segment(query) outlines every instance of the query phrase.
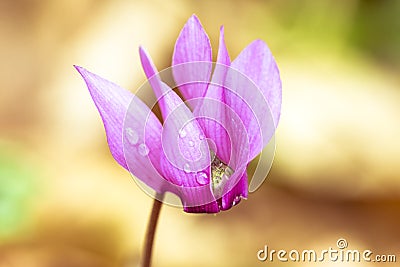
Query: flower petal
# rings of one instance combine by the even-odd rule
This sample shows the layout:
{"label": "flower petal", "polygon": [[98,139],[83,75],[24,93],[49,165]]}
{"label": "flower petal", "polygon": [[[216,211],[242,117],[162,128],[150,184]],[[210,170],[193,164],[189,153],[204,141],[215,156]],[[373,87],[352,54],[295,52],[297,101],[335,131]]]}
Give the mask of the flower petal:
{"label": "flower petal", "polygon": [[275,128],[278,124],[281,110],[282,92],[281,93],[282,87],[279,71],[276,63],[266,43],[261,40],[256,40],[244,49],[232,63],[232,67],[240,71],[251,79],[261,91],[269,104],[275,124]]}
{"label": "flower petal", "polygon": [[[196,117],[206,134],[207,138],[213,141],[217,149],[216,153],[217,157],[234,170],[234,174],[222,183],[221,196],[215,191],[219,210],[226,210],[237,204],[242,197],[247,197],[248,192],[247,183],[247,175],[245,171],[249,160],[249,155],[250,147],[245,128],[240,118],[233,109],[225,104],[225,93],[224,82],[229,69],[230,61],[224,40],[224,30],[221,26],[220,33],[220,40],[217,61],[211,83],[208,88],[204,99],[201,99],[194,112]],[[188,212],[214,212],[215,206],[208,205],[197,207],[191,207],[184,210]]]}
{"label": "flower petal", "polygon": [[[160,166],[159,165],[160,149],[158,144],[161,144],[161,124],[156,117],[142,101],[130,92],[111,82],[106,80],[99,76],[92,73],[81,67],[75,66],[85,81],[94,102],[102,118],[105,129],[110,150],[113,156],[118,163],[142,181],[160,193],[163,180],[159,173]],[[146,130],[146,135],[143,134]]]}
{"label": "flower petal", "polygon": [[236,205],[240,202],[242,198],[247,198],[248,194],[248,182],[246,170],[245,169],[242,171],[237,171],[238,175],[242,174],[241,175],[240,179],[238,180],[231,190],[222,197],[220,207],[221,210],[227,210]]}
{"label": "flower petal", "polygon": [[281,82],[278,69],[274,59],[266,44],[262,40],[257,40],[247,46],[231,64],[232,68],[228,73],[225,83],[225,87],[229,89],[225,91],[226,103],[238,113],[246,127],[251,147],[250,160],[258,155],[271,138],[279,121],[281,105]]}
{"label": "flower petal", "polygon": [[123,152],[122,136],[123,130],[123,122],[130,103],[134,96],[131,92],[122,88],[117,85],[106,80],[97,75],[92,73],[81,67],[75,66],[77,70],[82,76],[86,83],[92,98],[102,118],[105,129],[110,150],[113,156],[118,163],[126,169],[128,169]]}
{"label": "flower petal", "polygon": [[[173,73],[176,83],[185,99],[187,100],[204,96],[207,87],[207,83],[211,77],[212,67],[212,51],[210,41],[199,20],[195,15],[192,15],[187,22],[180,33],[175,45],[172,62],[173,69]],[[204,62],[201,64],[184,64],[190,62]]]}
{"label": "flower petal", "polygon": [[231,62],[226,46],[224,38],[224,27],[222,26],[220,27],[219,46],[217,58],[217,63],[220,64],[228,66],[230,66]]}
{"label": "flower petal", "polygon": [[[199,205],[191,205],[187,203],[184,206],[184,211],[188,213],[216,213],[220,212],[220,208],[218,202],[215,200],[207,204]],[[188,194],[188,197],[185,198],[187,199],[191,197],[195,199],[191,199],[189,203],[198,203],[198,201],[196,199],[197,194],[195,193],[191,193],[193,194]]]}
{"label": "flower petal", "polygon": [[224,28],[221,26],[220,31],[219,47],[216,65],[210,85],[209,85],[204,98],[200,100],[201,103],[194,105],[197,108],[193,111],[207,137],[213,141],[216,147],[216,155],[225,163],[229,162],[231,150],[231,143],[226,128],[228,118],[225,111],[225,98],[223,86],[227,71],[230,64],[230,59],[226,47],[224,39]]}

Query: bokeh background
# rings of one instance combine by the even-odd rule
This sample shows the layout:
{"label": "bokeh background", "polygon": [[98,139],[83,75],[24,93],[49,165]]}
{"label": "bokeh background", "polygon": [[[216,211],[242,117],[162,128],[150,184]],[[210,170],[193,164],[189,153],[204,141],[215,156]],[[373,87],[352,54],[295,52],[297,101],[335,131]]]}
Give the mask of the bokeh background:
{"label": "bokeh background", "polygon": [[[80,267],[137,266],[152,200],[137,187],[130,175],[115,162],[109,153],[101,120],[84,84],[72,65],[80,65],[134,91],[145,81],[138,58],[138,45],[144,45],[153,57],[159,70],[169,66],[175,40],[186,20],[194,13],[198,15],[210,37],[213,47],[217,47],[219,26],[224,24],[227,46],[232,59],[254,39],[260,38],[267,42],[279,65],[283,84],[283,103],[281,120],[276,137],[277,150],[273,167],[263,187],[235,208],[215,216],[186,214],[181,209],[165,206],[162,211],[154,252],[154,266],[260,266],[268,264],[257,261],[256,252],[267,244],[271,249],[310,249],[321,250],[336,246],[337,238],[346,238],[350,249],[370,249],[376,254],[395,254],[400,262],[400,18],[400,0],[340,0],[220,1],[176,0],[172,1],[50,0],[1,0],[0,8],[0,267]],[[317,266],[393,266],[397,264],[337,263],[324,262]],[[303,264],[273,262],[274,266],[299,266]]]}

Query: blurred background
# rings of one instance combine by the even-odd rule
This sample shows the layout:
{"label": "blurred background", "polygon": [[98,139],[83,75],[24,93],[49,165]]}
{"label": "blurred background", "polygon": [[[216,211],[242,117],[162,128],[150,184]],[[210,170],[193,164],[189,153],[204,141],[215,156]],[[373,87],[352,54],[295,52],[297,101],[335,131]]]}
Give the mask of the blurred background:
{"label": "blurred background", "polygon": [[[72,65],[76,63],[134,92],[145,80],[139,61],[138,45],[146,47],[160,70],[169,66],[175,41],[186,20],[194,13],[198,15],[210,37],[213,48],[218,46],[219,25],[225,25],[226,42],[231,58],[235,58],[246,45],[258,37],[267,42],[280,68],[283,85],[283,103],[281,119],[276,136],[277,148],[273,167],[264,185],[235,208],[217,215],[185,214],[182,210],[167,206],[163,207],[155,245],[154,266],[261,266],[267,264],[257,261],[256,253],[266,245],[273,249],[321,249],[335,248],[337,238],[346,238],[350,249],[370,249],[376,254],[395,254],[400,261],[400,75],[400,0],[344,0],[216,1],[176,0],[172,1],[18,0],[1,0],[0,6],[0,267],[80,267],[137,266],[152,200],[139,189],[128,173],[115,162],[109,153],[101,120],[84,83]],[[325,263],[318,266],[376,266],[372,263]],[[302,264],[274,262],[277,267]]]}

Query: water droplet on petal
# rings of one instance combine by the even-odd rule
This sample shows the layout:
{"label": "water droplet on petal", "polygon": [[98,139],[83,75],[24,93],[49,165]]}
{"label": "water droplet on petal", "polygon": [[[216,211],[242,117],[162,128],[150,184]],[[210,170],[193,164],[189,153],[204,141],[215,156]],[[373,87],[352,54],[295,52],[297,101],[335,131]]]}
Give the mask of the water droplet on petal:
{"label": "water droplet on petal", "polygon": [[143,143],[139,145],[138,150],[139,154],[143,156],[145,156],[149,154],[149,149],[146,144]]}
{"label": "water droplet on petal", "polygon": [[234,206],[238,204],[240,202],[241,198],[240,196],[236,196],[233,201],[232,205]]}
{"label": "water droplet on petal", "polygon": [[202,134],[199,135],[199,140],[204,140],[205,136]]}
{"label": "water droplet on petal", "polygon": [[196,181],[201,185],[205,185],[209,182],[209,178],[207,174],[204,172],[200,172],[196,174]]}
{"label": "water droplet on petal", "polygon": [[184,138],[187,134],[185,130],[183,129],[182,128],[179,132],[179,136],[182,138]]}
{"label": "water droplet on petal", "polygon": [[193,141],[189,141],[189,146],[192,147],[194,146],[194,142]]}
{"label": "water droplet on petal", "polygon": [[185,163],[183,167],[183,170],[187,173],[191,172],[191,171],[190,167],[188,163]]}
{"label": "water droplet on petal", "polygon": [[137,132],[131,128],[126,128],[126,137],[128,141],[131,145],[136,145],[139,139],[139,136]]}

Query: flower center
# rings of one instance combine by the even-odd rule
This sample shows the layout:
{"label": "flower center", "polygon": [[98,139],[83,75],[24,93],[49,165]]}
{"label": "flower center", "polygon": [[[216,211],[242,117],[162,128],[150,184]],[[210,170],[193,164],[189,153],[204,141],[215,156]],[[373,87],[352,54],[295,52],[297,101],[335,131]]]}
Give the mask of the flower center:
{"label": "flower center", "polygon": [[226,182],[227,182],[234,172],[234,170],[226,164],[221,161],[215,154],[212,150],[211,155],[213,159],[212,163],[211,164],[211,186],[213,193],[216,198],[218,198],[222,197],[223,189]]}

